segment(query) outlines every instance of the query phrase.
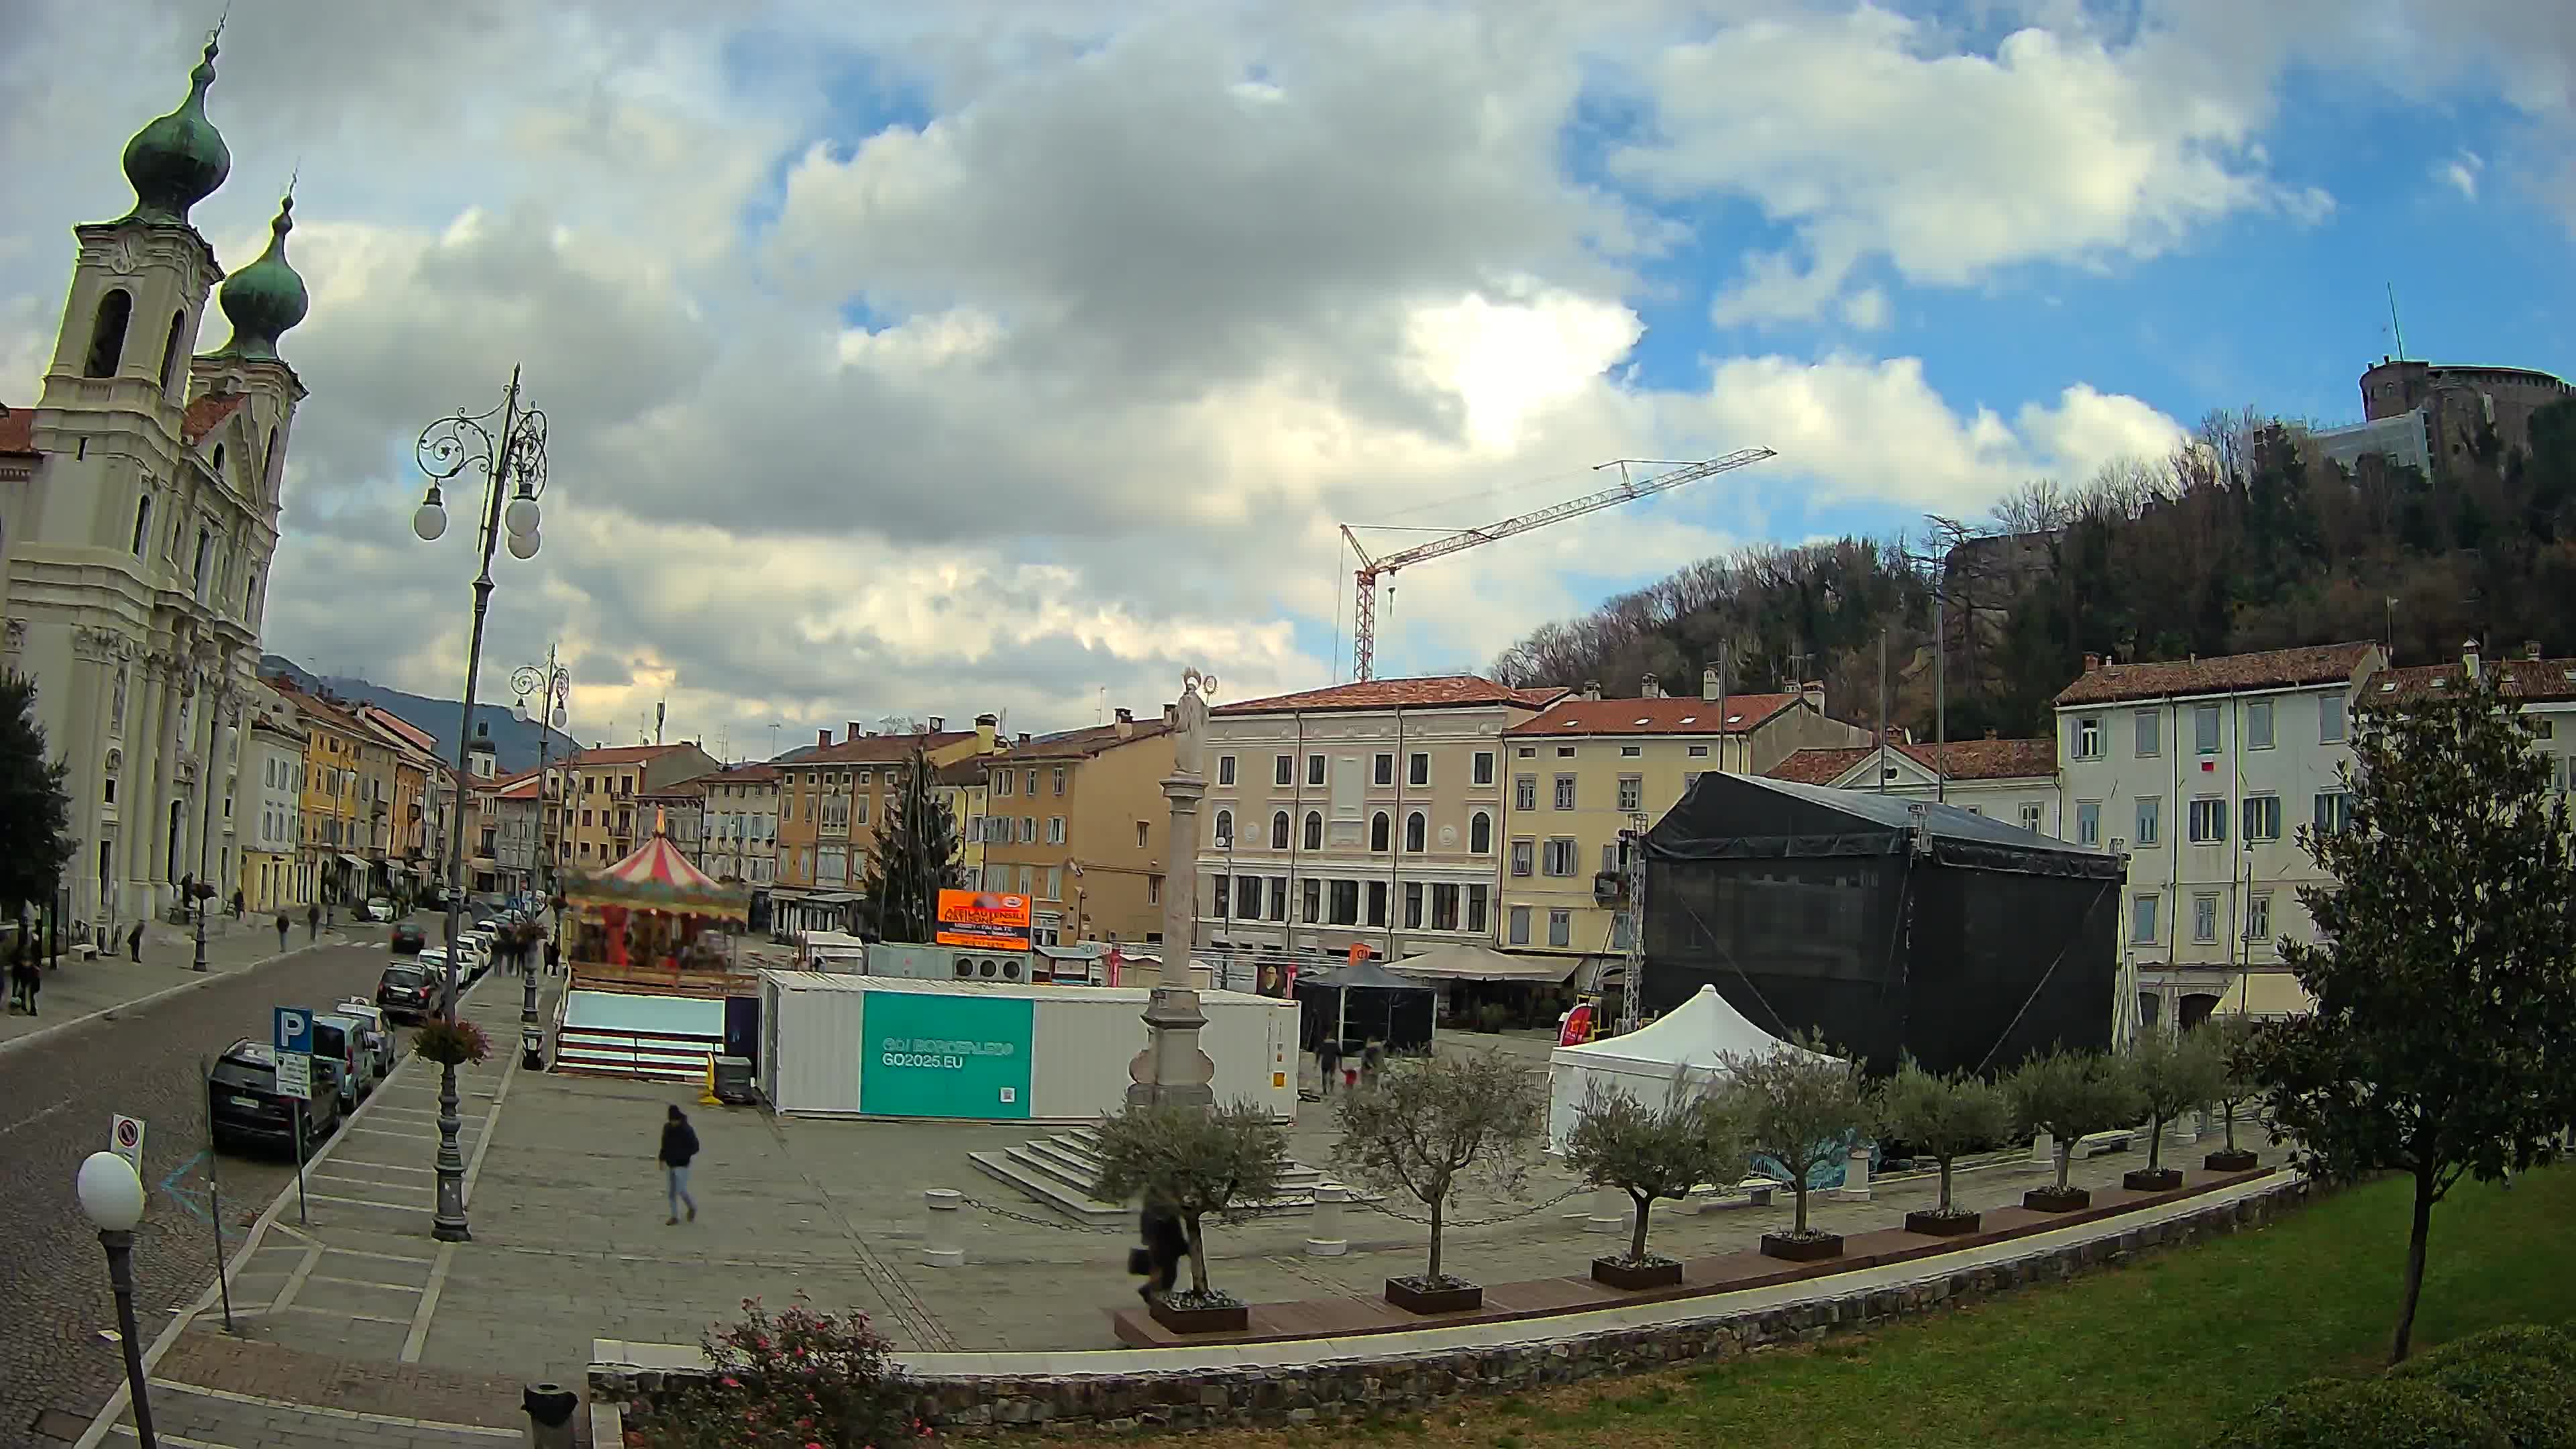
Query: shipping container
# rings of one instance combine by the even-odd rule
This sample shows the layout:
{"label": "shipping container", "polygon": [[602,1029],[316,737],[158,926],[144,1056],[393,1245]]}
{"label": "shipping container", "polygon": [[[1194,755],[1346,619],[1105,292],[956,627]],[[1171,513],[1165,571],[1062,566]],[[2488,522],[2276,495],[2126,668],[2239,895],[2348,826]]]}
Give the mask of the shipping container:
{"label": "shipping container", "polygon": [[[762,972],[762,1053],[754,1071],[763,1094],[781,1114],[1049,1122],[1088,1121],[1123,1104],[1131,1062],[1146,1046],[1147,989],[917,981],[788,971]],[[1214,1093],[1223,1102],[1250,1100],[1287,1119],[1296,1106],[1296,1003],[1231,992],[1205,992],[1198,999],[1207,1022],[1198,1039],[1215,1066]]]}

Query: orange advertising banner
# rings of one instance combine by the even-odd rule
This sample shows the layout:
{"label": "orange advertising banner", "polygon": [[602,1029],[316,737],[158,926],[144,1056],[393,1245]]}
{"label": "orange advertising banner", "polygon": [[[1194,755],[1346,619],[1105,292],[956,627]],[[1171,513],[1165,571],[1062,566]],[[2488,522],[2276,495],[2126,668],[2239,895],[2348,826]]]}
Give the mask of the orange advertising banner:
{"label": "orange advertising banner", "polygon": [[935,944],[986,950],[1028,950],[1031,944],[1031,901],[1026,895],[985,891],[943,890],[939,893]]}

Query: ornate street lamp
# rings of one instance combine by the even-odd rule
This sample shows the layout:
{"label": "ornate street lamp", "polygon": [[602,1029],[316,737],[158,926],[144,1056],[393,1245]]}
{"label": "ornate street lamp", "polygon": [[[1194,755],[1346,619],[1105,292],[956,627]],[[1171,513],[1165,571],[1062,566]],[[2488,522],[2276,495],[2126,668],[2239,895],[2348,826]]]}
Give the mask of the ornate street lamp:
{"label": "ornate street lamp", "polygon": [[[548,792],[548,754],[552,731],[568,722],[569,671],[557,665],[555,650],[551,644],[545,666],[525,665],[512,672],[511,687],[517,697],[516,716],[523,724],[532,720],[527,701],[534,695],[540,702],[535,718],[540,730],[540,767],[537,775],[539,808],[537,839],[538,868],[533,882],[541,900],[552,901],[550,878],[553,857],[546,838],[546,829],[554,807]],[[535,963],[523,963],[523,997],[521,1035],[523,1069],[543,1070],[542,1034],[537,1015],[537,972]]]}
{"label": "ornate street lamp", "polygon": [[155,1449],[157,1442],[151,1415],[135,1307],[131,1260],[133,1232],[143,1215],[147,1199],[133,1166],[115,1153],[102,1151],[91,1154],[78,1170],[74,1189],[83,1211],[97,1231],[108,1260],[136,1436],[143,1449]]}
{"label": "ornate street lamp", "polygon": [[[447,918],[443,1010],[450,1020],[456,1019],[461,945],[465,795],[471,776],[470,743],[495,549],[505,541],[513,558],[532,559],[539,550],[540,498],[546,487],[546,414],[521,406],[520,371],[514,367],[502,406],[479,414],[457,413],[430,424],[416,444],[416,459],[431,482],[413,518],[414,533],[426,543],[442,537],[447,523],[441,484],[474,470],[483,474],[484,490],[478,518],[479,572],[472,584],[473,610],[457,750],[455,795],[446,866]],[[470,1240],[463,1185],[457,1067],[444,1064],[439,1102],[434,1238],[443,1241]]]}

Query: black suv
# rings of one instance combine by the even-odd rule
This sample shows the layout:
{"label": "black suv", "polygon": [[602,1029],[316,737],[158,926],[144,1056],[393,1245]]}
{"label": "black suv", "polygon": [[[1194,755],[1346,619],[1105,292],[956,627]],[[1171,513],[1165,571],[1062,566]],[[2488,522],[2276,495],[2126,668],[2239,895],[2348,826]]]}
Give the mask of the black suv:
{"label": "black suv", "polygon": [[[214,1144],[219,1149],[245,1144],[294,1150],[297,1102],[277,1092],[274,1054],[270,1044],[243,1039],[228,1049],[212,1068],[206,1083]],[[319,1065],[312,1073],[314,1096],[301,1106],[304,1150],[339,1128],[342,1114],[335,1083]]]}
{"label": "black suv", "polygon": [[417,1022],[434,1013],[440,983],[425,966],[414,961],[392,963],[382,971],[374,1002],[390,1020]]}
{"label": "black suv", "polygon": [[390,937],[390,950],[396,954],[418,955],[425,947],[425,935],[419,926],[406,921],[395,925],[392,929]]}

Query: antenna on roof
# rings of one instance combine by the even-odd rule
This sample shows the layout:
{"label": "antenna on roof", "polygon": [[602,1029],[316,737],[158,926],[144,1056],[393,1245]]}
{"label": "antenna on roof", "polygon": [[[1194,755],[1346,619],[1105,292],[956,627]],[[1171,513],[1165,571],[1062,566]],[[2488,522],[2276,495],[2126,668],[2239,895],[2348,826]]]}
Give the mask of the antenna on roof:
{"label": "antenna on roof", "polygon": [[2392,332],[2397,360],[2405,360],[2406,356],[2396,300],[2392,282],[2386,284],[2387,295],[2391,317]]}

